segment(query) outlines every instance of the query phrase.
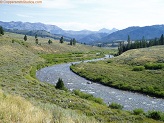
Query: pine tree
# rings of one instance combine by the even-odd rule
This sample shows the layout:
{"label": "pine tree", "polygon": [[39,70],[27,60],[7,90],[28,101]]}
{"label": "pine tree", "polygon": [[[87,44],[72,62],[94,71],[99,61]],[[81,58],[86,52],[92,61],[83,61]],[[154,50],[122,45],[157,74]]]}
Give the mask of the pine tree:
{"label": "pine tree", "polygon": [[60,43],[64,43],[64,40],[63,35],[60,39]]}
{"label": "pine tree", "polygon": [[146,42],[144,36],[142,38],[142,47],[145,48],[146,46]]}
{"label": "pine tree", "polygon": [[70,43],[70,45],[73,45],[73,40],[71,38]]}
{"label": "pine tree", "polygon": [[37,39],[38,35],[37,37],[37,33],[35,36],[35,39]]}
{"label": "pine tree", "polygon": [[63,80],[60,78],[59,77],[57,84],[56,82],[56,87],[55,85],[56,89],[66,90],[65,89],[67,88],[65,88]]}
{"label": "pine tree", "polygon": [[39,43],[37,37],[35,40],[36,45],[37,44]]}
{"label": "pine tree", "polygon": [[160,45],[164,45],[164,38],[163,33],[160,38]]}
{"label": "pine tree", "polygon": [[24,41],[26,41],[27,40],[27,36],[25,35],[24,37]]}
{"label": "pine tree", "polygon": [[76,45],[76,41],[74,37],[73,40],[73,45]]}
{"label": "pine tree", "polygon": [[128,41],[127,48],[125,49],[129,50],[131,46],[130,36],[128,35],[127,43]]}
{"label": "pine tree", "polygon": [[53,43],[52,42],[49,38],[48,43],[49,44]]}
{"label": "pine tree", "polygon": [[118,52],[118,56],[119,55],[123,53],[123,47],[122,42],[119,42]]}
{"label": "pine tree", "polygon": [[2,26],[0,26],[0,34],[3,35],[4,35],[4,31]]}

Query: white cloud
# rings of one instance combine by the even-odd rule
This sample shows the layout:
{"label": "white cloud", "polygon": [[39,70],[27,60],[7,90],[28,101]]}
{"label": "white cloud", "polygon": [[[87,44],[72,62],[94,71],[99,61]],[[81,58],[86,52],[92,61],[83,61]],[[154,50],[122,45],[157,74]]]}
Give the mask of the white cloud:
{"label": "white cloud", "polygon": [[[2,11],[3,10],[10,16],[6,17],[6,14],[1,14],[6,20],[11,21],[15,18],[15,20],[19,20],[20,21],[24,19],[28,18],[28,21],[37,22],[39,21],[44,23],[47,22],[50,24],[54,24],[68,30],[72,29],[75,30],[89,29],[92,30],[98,30],[104,27],[108,28],[110,29],[114,27],[120,29],[127,28],[125,27],[132,26],[142,26],[158,24],[164,24],[164,16],[163,18],[162,13],[164,10],[164,4],[163,0],[43,0],[42,4],[36,5],[19,5],[19,7],[14,5],[4,5],[9,7],[8,8],[7,10],[6,7],[2,7]],[[14,13],[20,13],[15,16],[16,14]]]}
{"label": "white cloud", "polygon": [[87,29],[91,28],[91,25],[87,24],[87,23],[73,22],[50,22],[47,24],[53,24],[58,26],[62,28],[62,29],[69,30],[78,30],[76,31],[83,29]]}
{"label": "white cloud", "polygon": [[47,8],[61,9],[67,9],[74,8],[75,7],[73,3],[69,0],[43,0],[42,5],[42,7]]}
{"label": "white cloud", "polygon": [[25,18],[31,18],[33,17],[28,15],[22,14],[16,14],[17,16]]}
{"label": "white cloud", "polygon": [[47,24],[52,24],[57,26],[65,30],[76,30],[77,31],[86,29],[87,30],[97,31],[103,28],[104,27],[108,29],[112,29],[112,27],[113,29],[112,24],[108,23],[93,23],[91,24],[87,23],[73,22],[47,22]]}

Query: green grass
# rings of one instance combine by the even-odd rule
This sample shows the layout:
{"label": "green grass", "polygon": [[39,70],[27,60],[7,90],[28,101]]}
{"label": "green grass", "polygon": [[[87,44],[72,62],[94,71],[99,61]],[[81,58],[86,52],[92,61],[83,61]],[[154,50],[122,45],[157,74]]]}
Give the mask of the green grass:
{"label": "green grass", "polygon": [[73,92],[74,94],[79,96],[81,98],[93,101],[100,104],[104,104],[103,100],[101,98],[97,98],[90,94],[84,93],[79,90],[74,90]]}
{"label": "green grass", "polygon": [[128,51],[119,56],[109,60],[90,63],[83,63],[71,66],[71,68],[75,73],[79,74],[79,75],[91,80],[97,82],[113,87],[121,89],[126,90],[134,91],[147,94],[154,96],[160,97],[164,97],[164,71],[163,67],[164,63],[164,46],[159,46],[155,47],[152,47],[143,49],[133,50]]}
{"label": "green grass", "polygon": [[[89,53],[93,54],[99,51],[106,52],[108,51],[102,49],[86,46],[81,45],[77,46],[78,48],[74,47],[70,53],[70,46],[67,51],[67,44],[60,45],[57,40],[53,45],[48,45],[47,39],[38,38],[42,45],[35,45],[34,41],[34,37],[28,37],[28,41],[24,42],[22,40],[24,36],[11,33],[6,33],[4,36],[0,37],[0,86],[3,91],[3,93],[12,95],[20,97],[25,98],[32,107],[36,107],[39,111],[48,112],[47,116],[48,115],[52,121],[64,123],[71,122],[81,123],[85,122],[87,123],[104,122],[102,123],[111,122],[159,122],[152,119],[145,118],[147,116],[142,116],[134,115],[129,112],[116,109],[111,109],[106,105],[100,104],[100,100],[92,96],[79,93],[81,95],[76,95],[75,93],[67,91],[61,90],[56,89],[55,86],[47,83],[40,82],[35,79],[35,71],[43,67],[47,61],[47,59],[39,56],[46,54],[63,54],[60,56],[71,53],[71,55],[75,52],[82,52],[87,54]],[[66,49],[62,50],[55,53],[57,46],[59,50],[62,47]],[[18,115],[14,117],[17,119],[20,112],[16,110],[15,114]],[[5,111],[7,110],[1,110],[2,113],[6,114]],[[0,121],[4,122],[3,121],[2,117],[0,117]],[[18,100],[14,98],[11,100],[15,101]],[[16,41],[12,42],[13,38]],[[10,115],[15,115],[12,112]],[[5,115],[9,120],[8,115]],[[85,49],[87,51],[81,51]],[[61,62],[65,62],[62,59]],[[35,114],[30,114],[35,116]]]}

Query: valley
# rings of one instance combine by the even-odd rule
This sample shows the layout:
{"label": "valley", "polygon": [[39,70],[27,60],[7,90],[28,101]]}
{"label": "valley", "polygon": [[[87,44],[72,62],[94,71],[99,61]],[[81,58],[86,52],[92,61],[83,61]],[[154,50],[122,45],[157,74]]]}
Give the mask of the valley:
{"label": "valley", "polygon": [[[74,46],[69,45],[68,42],[60,43],[59,44],[59,40],[55,40],[50,38],[44,38],[38,37],[39,45],[35,43],[35,36],[27,36],[27,41],[23,40],[24,35],[6,32],[0,38],[0,83],[2,92],[0,94],[1,95],[0,100],[4,102],[3,105],[5,107],[4,104],[9,104],[14,107],[14,105],[27,104],[33,109],[31,115],[35,116],[36,111],[40,112],[40,116],[43,118],[41,122],[59,122],[63,123],[70,122],[84,123],[82,122],[92,123],[101,122],[105,123],[112,122],[150,122],[148,123],[163,122],[163,112],[155,112],[161,117],[157,119],[152,116],[153,112],[149,112],[145,113],[141,111],[139,115],[134,111],[126,111],[116,108],[112,108],[104,103],[101,98],[96,98],[90,95],[84,94],[78,95],[74,92],[56,89],[54,85],[45,82],[41,82],[37,80],[35,74],[36,70],[40,69],[44,67],[51,66],[55,64],[63,63],[67,63],[75,61],[83,61],[87,59],[91,59],[100,58],[107,54],[115,54],[118,50],[112,50],[101,48],[83,45],[78,43]],[[24,115],[25,117],[29,114],[28,112],[28,108],[16,106],[18,110],[11,109],[11,111],[16,111],[10,114],[6,114],[9,106],[7,106],[1,110],[0,122],[29,122],[30,119],[24,119],[19,116],[20,111],[24,111],[28,113]],[[38,120],[31,118],[31,122],[40,122],[38,117]],[[51,39],[53,43],[48,45],[48,39]],[[97,64],[102,63],[107,61],[101,61],[94,63]],[[61,77],[68,74],[63,74]],[[84,63],[87,64],[93,64],[91,63]],[[68,82],[63,79],[66,83]],[[7,116],[10,115],[10,118]],[[69,77],[71,78],[71,74]],[[71,81],[67,83],[71,83]]]}

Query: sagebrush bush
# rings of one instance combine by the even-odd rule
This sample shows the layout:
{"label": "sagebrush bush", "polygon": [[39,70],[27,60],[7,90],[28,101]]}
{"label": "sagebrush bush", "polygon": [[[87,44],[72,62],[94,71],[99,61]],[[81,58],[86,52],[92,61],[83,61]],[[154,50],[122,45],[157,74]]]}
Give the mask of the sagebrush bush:
{"label": "sagebrush bush", "polygon": [[140,109],[135,109],[133,110],[133,114],[137,115],[144,114],[144,110],[139,108]]}
{"label": "sagebrush bush", "polygon": [[155,70],[162,69],[164,66],[164,64],[160,63],[148,63],[144,65],[145,69]]}
{"label": "sagebrush bush", "polygon": [[133,71],[142,71],[146,68],[143,66],[135,66],[133,69]]}
{"label": "sagebrush bush", "polygon": [[123,106],[119,104],[115,103],[112,103],[108,106],[113,109],[118,109],[122,110],[123,108]]}
{"label": "sagebrush bush", "polygon": [[160,116],[162,115],[161,112],[157,111],[149,111],[148,114],[148,116],[146,117],[151,118],[157,120],[161,120],[162,117]]}
{"label": "sagebrush bush", "polygon": [[74,90],[73,93],[78,96],[84,99],[91,100],[95,102],[100,104],[104,104],[103,100],[101,98],[97,98],[90,94],[85,93],[80,91],[81,90]]}

